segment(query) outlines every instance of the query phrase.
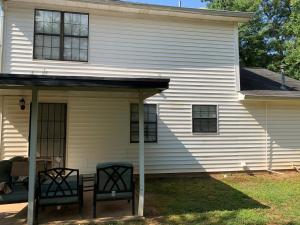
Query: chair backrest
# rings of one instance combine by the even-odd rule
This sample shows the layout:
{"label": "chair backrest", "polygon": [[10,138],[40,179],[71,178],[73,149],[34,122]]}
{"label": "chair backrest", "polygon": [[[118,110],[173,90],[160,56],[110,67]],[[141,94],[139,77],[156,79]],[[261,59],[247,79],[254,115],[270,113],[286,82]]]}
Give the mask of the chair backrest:
{"label": "chair backrest", "polygon": [[75,169],[63,168],[54,168],[44,171],[40,171],[38,174],[38,197],[41,198],[51,198],[66,197],[79,196],[79,170]]}
{"label": "chair backrest", "polygon": [[98,164],[97,166],[96,181],[96,190],[94,190],[98,193],[110,193],[114,191],[117,192],[132,192],[133,190],[133,168],[132,164],[124,163],[105,163],[103,164]]}

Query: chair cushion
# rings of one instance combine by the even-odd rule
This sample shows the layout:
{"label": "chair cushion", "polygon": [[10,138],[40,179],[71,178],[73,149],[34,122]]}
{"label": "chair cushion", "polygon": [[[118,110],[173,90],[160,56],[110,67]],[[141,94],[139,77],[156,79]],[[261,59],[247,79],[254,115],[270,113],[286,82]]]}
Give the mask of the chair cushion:
{"label": "chair cushion", "polygon": [[55,192],[55,191],[48,192],[48,195],[46,192],[42,192],[40,197],[43,198],[50,198],[54,197],[58,198],[63,197],[67,197],[76,196],[77,194],[77,190],[72,189],[72,193],[70,190],[59,191]]}
{"label": "chair cushion", "polygon": [[1,161],[0,162],[0,182],[5,182],[10,184],[11,180],[11,174],[10,176],[11,170],[11,165],[12,165],[11,161],[7,160],[3,160]]}
{"label": "chair cushion", "polygon": [[78,203],[79,201],[79,200],[78,196],[72,196],[68,197],[62,197],[52,198],[40,199],[39,202],[40,205],[56,205],[65,204]]}
{"label": "chair cushion", "polygon": [[[66,178],[66,183],[67,181],[68,185],[64,182],[59,186],[61,187],[57,187],[57,184],[53,183],[51,179],[46,177],[41,186],[41,189],[40,198],[46,200],[55,198],[56,199],[75,197],[78,198],[75,196],[80,194],[77,192],[79,192],[77,184],[77,176],[68,176],[70,177]],[[56,182],[60,182],[63,180],[57,179],[56,178]],[[79,179],[79,185],[81,185],[81,179]]]}
{"label": "chair cushion", "polygon": [[17,186],[14,190],[14,191],[8,194],[1,194],[0,197],[0,204],[11,203],[26,202],[28,199],[28,192],[26,188],[21,186]]}
{"label": "chair cushion", "polygon": [[122,192],[118,193],[115,193],[114,197],[112,194],[113,193],[105,193],[97,194],[96,197],[97,200],[112,200],[117,199],[115,200],[120,199],[131,199],[132,197],[132,192]]}

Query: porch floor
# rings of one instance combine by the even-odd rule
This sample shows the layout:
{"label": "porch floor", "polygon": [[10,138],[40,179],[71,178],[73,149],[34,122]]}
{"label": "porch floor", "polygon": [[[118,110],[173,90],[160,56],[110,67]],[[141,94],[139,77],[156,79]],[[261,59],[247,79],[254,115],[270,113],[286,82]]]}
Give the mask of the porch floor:
{"label": "porch floor", "polygon": [[[126,201],[97,202],[97,217],[95,220],[92,216],[92,212],[93,208],[92,206],[93,198],[92,199],[93,192],[84,192],[84,203],[81,214],[79,214],[78,205],[61,206],[60,210],[56,207],[47,207],[43,210],[39,210],[39,224],[61,224],[66,222],[70,224],[95,223],[116,220],[123,220],[138,219],[138,216],[132,216],[131,211],[131,204]],[[20,203],[18,204],[0,205],[0,224],[3,225],[22,224],[26,224],[27,210],[27,203]],[[136,210],[137,208],[137,197],[136,199]]]}

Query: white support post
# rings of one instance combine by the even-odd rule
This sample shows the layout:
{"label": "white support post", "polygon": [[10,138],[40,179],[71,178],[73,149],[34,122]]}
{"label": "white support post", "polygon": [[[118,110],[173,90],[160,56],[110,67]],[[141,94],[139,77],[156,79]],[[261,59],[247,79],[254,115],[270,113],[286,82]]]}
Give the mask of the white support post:
{"label": "white support post", "polygon": [[139,195],[138,214],[139,216],[143,216],[144,210],[144,187],[145,183],[144,174],[144,103],[143,92],[140,91],[139,96]]}
{"label": "white support post", "polygon": [[32,90],[32,96],[31,113],[30,128],[29,157],[29,175],[28,196],[28,209],[27,220],[27,224],[32,225],[34,224],[35,200],[35,189],[36,167],[36,162],[37,140],[37,134],[38,112],[38,89],[34,87]]}

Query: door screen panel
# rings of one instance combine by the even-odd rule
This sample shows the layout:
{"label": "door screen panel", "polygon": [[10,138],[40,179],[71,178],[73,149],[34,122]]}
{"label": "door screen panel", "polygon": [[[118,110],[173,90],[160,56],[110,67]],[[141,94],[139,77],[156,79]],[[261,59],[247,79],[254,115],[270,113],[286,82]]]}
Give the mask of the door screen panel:
{"label": "door screen panel", "polygon": [[59,103],[39,103],[38,126],[38,136],[37,149],[38,155],[37,153],[38,158],[51,160],[52,164],[52,167],[65,167],[65,161],[66,139],[66,123],[67,105]]}

